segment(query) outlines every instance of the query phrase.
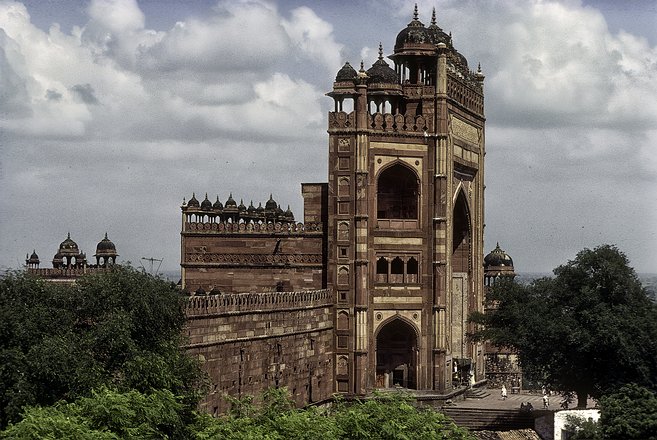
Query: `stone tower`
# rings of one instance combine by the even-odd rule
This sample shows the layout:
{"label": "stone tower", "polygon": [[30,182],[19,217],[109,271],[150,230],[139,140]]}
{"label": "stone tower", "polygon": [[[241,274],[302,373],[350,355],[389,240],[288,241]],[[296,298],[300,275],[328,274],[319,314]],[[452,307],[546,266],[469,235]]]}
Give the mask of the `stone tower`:
{"label": "stone tower", "polygon": [[483,311],[484,133],[483,74],[470,70],[466,59],[453,47],[451,37],[437,25],[434,12],[429,27],[420,22],[416,6],[411,23],[397,35],[391,67],[379,47],[379,58],[370,69],[357,71],[347,62],[338,73],[330,95],[336,106],[329,114],[328,280],[335,293],[335,387],[338,392],[362,394],[376,388],[401,387],[445,393],[458,386],[484,379],[484,347],[467,341],[469,311]]}

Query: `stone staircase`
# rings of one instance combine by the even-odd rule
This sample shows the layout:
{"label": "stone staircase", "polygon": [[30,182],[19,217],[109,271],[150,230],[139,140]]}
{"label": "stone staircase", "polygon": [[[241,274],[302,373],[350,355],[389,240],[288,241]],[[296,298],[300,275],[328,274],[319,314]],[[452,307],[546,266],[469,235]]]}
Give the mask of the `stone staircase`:
{"label": "stone staircase", "polygon": [[459,426],[465,427],[471,430],[482,430],[505,431],[530,428],[534,428],[534,418],[531,413],[508,409],[469,408],[449,407],[444,407],[441,411],[452,419]]}
{"label": "stone staircase", "polygon": [[482,399],[487,397],[491,395],[491,393],[485,388],[469,388],[465,391],[464,395],[466,399]]}

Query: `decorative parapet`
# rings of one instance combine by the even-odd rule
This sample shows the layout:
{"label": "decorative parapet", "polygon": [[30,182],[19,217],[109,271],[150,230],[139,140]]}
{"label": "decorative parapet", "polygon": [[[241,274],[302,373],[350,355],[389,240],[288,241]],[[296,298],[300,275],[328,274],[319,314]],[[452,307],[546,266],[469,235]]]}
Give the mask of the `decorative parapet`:
{"label": "decorative parapet", "polygon": [[313,233],[322,233],[324,226],[320,223],[253,223],[255,222],[246,223],[242,222],[238,223],[224,222],[185,222],[183,225],[183,232],[188,233],[194,233],[235,234],[282,234],[299,235]]}
{"label": "decorative parapet", "polygon": [[281,265],[304,264],[317,265],[321,265],[323,259],[321,254],[224,254],[214,253],[194,252],[185,254],[185,263],[211,263],[233,265]]}
{"label": "decorative parapet", "polygon": [[432,130],[432,119],[428,119],[421,115],[416,116],[408,115],[405,116],[398,113],[394,115],[390,114],[383,114],[378,112],[368,116],[368,123],[371,129],[375,131],[397,132],[414,133],[422,133]]}
{"label": "decorative parapet", "polygon": [[469,81],[464,78],[458,76],[456,72],[449,72],[447,76],[447,94],[468,109],[478,114],[484,114],[484,99],[480,83]]}
{"label": "decorative parapet", "polygon": [[340,111],[336,112],[329,112],[328,119],[328,129],[355,129],[356,124],[355,121],[355,112],[345,113],[347,112]]}
{"label": "decorative parapet", "polygon": [[404,94],[407,98],[414,99],[418,99],[423,97],[427,98],[435,96],[435,86],[403,84],[403,90]]}
{"label": "decorative parapet", "polygon": [[[416,133],[422,133],[426,130],[431,131],[433,128],[433,121],[422,116],[395,114],[395,115],[387,113],[383,114],[378,112],[368,116],[368,128],[377,131],[395,132]],[[348,129],[355,128],[353,114],[353,112],[348,115],[344,112],[329,112],[329,129]]]}
{"label": "decorative parapet", "polygon": [[48,278],[77,278],[89,273],[102,273],[110,271],[112,268],[92,267],[87,266],[83,268],[27,268],[28,273],[39,277]]}
{"label": "decorative parapet", "polygon": [[274,311],[292,308],[311,308],[332,305],[333,298],[330,289],[309,291],[252,293],[245,293],[210,295],[194,296],[188,298],[186,306],[186,314],[188,318],[239,312]]}

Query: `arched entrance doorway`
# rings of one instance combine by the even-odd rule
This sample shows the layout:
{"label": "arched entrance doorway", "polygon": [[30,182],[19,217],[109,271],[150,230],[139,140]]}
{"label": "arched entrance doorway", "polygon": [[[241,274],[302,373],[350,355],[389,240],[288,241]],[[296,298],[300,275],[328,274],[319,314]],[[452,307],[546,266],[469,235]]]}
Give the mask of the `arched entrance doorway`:
{"label": "arched entrance doorway", "polygon": [[412,389],[417,389],[417,335],[412,326],[400,319],[394,319],[381,328],[376,339],[376,388],[388,388],[396,386]]}

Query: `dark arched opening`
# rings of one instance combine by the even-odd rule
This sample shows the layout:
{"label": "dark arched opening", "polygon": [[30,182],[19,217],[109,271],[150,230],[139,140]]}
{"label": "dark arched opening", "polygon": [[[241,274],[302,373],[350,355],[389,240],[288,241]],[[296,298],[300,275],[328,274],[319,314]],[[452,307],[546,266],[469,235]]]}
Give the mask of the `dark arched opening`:
{"label": "dark arched opening", "polygon": [[407,167],[401,164],[396,164],[385,170],[381,173],[378,179],[377,194],[377,217],[380,219],[418,219],[418,183],[416,175]]}
{"label": "dark arched opening", "polygon": [[376,278],[377,282],[384,283],[388,283],[388,261],[385,257],[381,257],[377,260],[376,267]]}
{"label": "dark arched opening", "polygon": [[454,272],[459,272],[466,273],[470,271],[470,247],[471,243],[470,222],[470,216],[466,198],[462,191],[458,195],[454,208],[453,241],[452,268]]}
{"label": "dark arched opening", "polygon": [[395,319],[382,327],[377,336],[376,343],[376,388],[388,388],[396,386],[412,389],[417,389],[417,336],[412,326],[400,319]]}

